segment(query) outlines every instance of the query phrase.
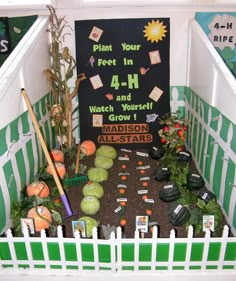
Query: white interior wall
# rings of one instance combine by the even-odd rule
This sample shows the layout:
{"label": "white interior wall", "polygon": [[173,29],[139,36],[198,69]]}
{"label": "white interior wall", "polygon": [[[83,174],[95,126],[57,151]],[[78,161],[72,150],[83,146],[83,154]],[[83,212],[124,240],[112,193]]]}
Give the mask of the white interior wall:
{"label": "white interior wall", "polygon": [[[223,12],[232,11],[230,12],[236,11],[236,5],[225,5],[227,6],[219,5],[216,6],[206,5],[206,1],[203,1],[201,6],[201,1],[195,1],[200,3],[200,5],[167,5],[141,6],[137,7],[133,6],[127,6],[122,7],[118,6],[110,7],[101,7],[99,8],[95,6],[87,7],[80,7],[76,1],[59,0],[61,1],[55,1],[55,6],[57,9],[58,16],[64,16],[70,26],[74,29],[74,21],[79,20],[128,18],[158,18],[165,17],[170,18],[170,85],[177,86],[185,86],[187,83],[186,76],[187,64],[188,66],[187,60],[189,24],[190,20],[194,18],[196,12],[216,12],[218,11]],[[10,16],[8,17],[27,15],[33,15],[37,14],[42,15],[47,15],[49,14],[47,9],[34,10],[29,8],[26,10],[13,8],[0,10],[0,16]],[[72,31],[72,36],[67,36],[65,44],[69,47],[73,55],[75,56],[75,39]]]}
{"label": "white interior wall", "polygon": [[197,22],[193,20],[191,23],[190,34],[191,39],[190,42],[189,55],[188,80],[186,84],[189,87],[199,96],[208,103],[214,107],[215,107],[225,116],[235,124],[236,124],[235,104],[236,104],[236,80],[214,47],[210,42],[208,38]]}
{"label": "white interior wall", "polygon": [[26,35],[16,47],[0,69],[0,109],[1,113],[4,118],[0,118],[0,130],[22,114],[26,109],[23,99],[20,92],[21,88],[25,88],[32,104],[33,104],[43,97],[48,91],[48,85],[46,77],[42,71],[49,66],[48,39],[48,35],[45,30],[48,25],[48,17],[39,17]]}

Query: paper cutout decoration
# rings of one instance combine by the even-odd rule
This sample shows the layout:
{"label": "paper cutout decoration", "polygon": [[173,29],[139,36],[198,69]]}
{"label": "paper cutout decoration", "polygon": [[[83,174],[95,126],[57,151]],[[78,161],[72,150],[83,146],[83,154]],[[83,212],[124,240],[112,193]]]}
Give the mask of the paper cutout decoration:
{"label": "paper cutout decoration", "polygon": [[92,120],[93,124],[93,127],[102,127],[103,123],[103,115],[101,114],[93,114],[92,118],[93,122]]}
{"label": "paper cutout decoration", "polygon": [[150,63],[153,64],[151,65],[161,63],[160,53],[159,50],[157,50],[149,52]]}
{"label": "paper cutout decoration", "polygon": [[97,88],[103,87],[103,84],[101,80],[100,75],[96,75],[92,77],[90,77],[90,79],[91,83],[94,89],[99,89]]}
{"label": "paper cutout decoration", "polygon": [[110,93],[106,94],[105,97],[109,100],[113,100],[113,95]]}
{"label": "paper cutout decoration", "polygon": [[141,75],[145,75],[149,70],[149,68],[144,69],[146,68],[143,67],[140,67],[140,73]]}
{"label": "paper cutout decoration", "polygon": [[151,114],[147,114],[146,117],[146,122],[148,123],[155,122],[156,118],[160,115],[153,113]]}
{"label": "paper cutout decoration", "polygon": [[94,26],[89,36],[89,40],[90,39],[96,42],[97,42],[99,41],[101,36],[103,32],[104,31],[99,28],[95,26]]}
{"label": "paper cutout decoration", "polygon": [[94,67],[95,60],[94,56],[91,56],[89,60],[89,63],[91,67]]}
{"label": "paper cutout decoration", "polygon": [[149,98],[150,98],[156,102],[158,101],[163,93],[163,91],[156,86],[155,86],[149,96]]}
{"label": "paper cutout decoration", "polygon": [[162,41],[165,36],[166,38],[166,34],[165,33],[167,32],[166,28],[167,28],[163,23],[158,20],[152,20],[152,21],[147,23],[149,24],[145,26],[145,30],[143,32],[145,33],[144,37],[147,37],[147,41],[151,41],[151,43],[158,43],[158,41]]}
{"label": "paper cutout decoration", "polygon": [[18,28],[14,26],[13,29],[14,32],[18,34],[20,34],[21,33],[21,29]]}

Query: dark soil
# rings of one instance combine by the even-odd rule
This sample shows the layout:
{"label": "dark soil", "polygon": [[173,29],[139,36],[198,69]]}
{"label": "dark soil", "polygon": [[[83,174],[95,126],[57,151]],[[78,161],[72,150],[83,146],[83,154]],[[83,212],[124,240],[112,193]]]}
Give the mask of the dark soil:
{"label": "dark soil", "polygon": [[[127,238],[134,238],[136,216],[146,216],[146,210],[151,204],[152,214],[149,218],[149,222],[157,223],[158,227],[158,237],[170,237],[170,232],[173,228],[176,233],[176,237],[187,237],[186,225],[176,227],[170,224],[168,220],[168,211],[172,203],[167,203],[160,200],[158,195],[161,188],[170,182],[159,182],[155,180],[154,173],[160,161],[155,160],[150,157],[140,156],[135,153],[140,152],[148,154],[148,150],[133,150],[127,153],[117,148],[117,157],[112,168],[109,169],[109,176],[108,180],[101,183],[105,191],[104,195],[100,200],[101,206],[96,215],[90,216],[99,221],[98,233],[100,238],[104,238],[101,225],[110,225],[118,227],[120,224],[120,219],[124,217],[128,223],[123,228],[123,236]],[[65,190],[72,209],[73,216],[63,219],[63,225],[66,238],[67,237],[73,237],[72,225],[72,221],[76,220],[80,217],[85,215],[80,209],[80,203],[83,197],[82,190],[84,184],[82,185],[72,186]],[[118,186],[121,183],[127,185],[125,195],[121,196],[127,198],[127,201],[123,216],[121,212],[114,212],[119,206],[117,199],[121,197]],[[71,164],[75,161],[75,156],[70,158],[67,157],[66,164],[70,177],[74,177],[74,165]],[[81,161],[81,164],[86,165],[88,169],[94,166],[94,162],[95,156],[84,157]],[[146,203],[142,198],[143,195],[138,194],[138,190],[142,190],[146,188],[148,191],[148,198],[154,200],[154,204]],[[143,174],[136,168],[140,165],[139,161],[142,161],[142,166],[150,166],[150,168],[144,170]],[[148,184],[147,188],[142,186],[143,181],[139,179],[143,177],[149,177]],[[190,168],[191,172],[197,172],[197,171],[193,162],[190,162]],[[122,180],[119,173],[129,173],[126,180]],[[119,160],[119,157],[123,157],[127,155],[130,160]],[[151,233],[150,231],[143,237],[151,237]],[[196,236],[203,236],[205,233],[201,233]],[[124,163],[127,168],[121,168]],[[221,223],[224,225],[225,221]],[[65,214],[64,209],[62,212]]]}

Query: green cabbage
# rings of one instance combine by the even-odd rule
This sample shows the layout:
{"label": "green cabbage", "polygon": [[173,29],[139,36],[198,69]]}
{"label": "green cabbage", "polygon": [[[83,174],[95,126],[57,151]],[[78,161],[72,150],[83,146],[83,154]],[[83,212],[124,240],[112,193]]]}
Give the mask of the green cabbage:
{"label": "green cabbage", "polygon": [[84,214],[85,213],[87,215],[93,215],[97,213],[99,211],[100,207],[100,202],[96,196],[87,196],[83,198],[80,204],[80,207]]}
{"label": "green cabbage", "polygon": [[96,156],[94,163],[97,168],[101,168],[108,169],[112,167],[113,165],[113,160],[111,158],[104,156]]}
{"label": "green cabbage", "polygon": [[85,221],[86,227],[86,237],[88,238],[92,237],[92,232],[93,228],[98,226],[98,222],[94,219],[88,216],[84,216],[82,217],[81,217],[77,220],[84,221]]}
{"label": "green cabbage", "polygon": [[88,169],[88,176],[89,180],[95,182],[99,182],[106,181],[108,178],[108,174],[107,170],[106,170],[102,168],[93,168],[95,167]]}
{"label": "green cabbage", "polygon": [[114,160],[117,157],[117,153],[114,147],[107,145],[102,145],[97,149],[96,153],[96,156],[103,156],[108,157]]}
{"label": "green cabbage", "polygon": [[95,196],[99,199],[103,197],[104,193],[104,189],[103,189],[102,185],[97,182],[90,182],[92,183],[88,183],[83,187],[82,192],[84,196]]}

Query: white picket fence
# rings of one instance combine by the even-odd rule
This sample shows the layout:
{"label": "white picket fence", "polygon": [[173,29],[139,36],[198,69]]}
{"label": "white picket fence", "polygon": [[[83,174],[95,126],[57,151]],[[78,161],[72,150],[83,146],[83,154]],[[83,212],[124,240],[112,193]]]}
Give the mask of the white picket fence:
{"label": "white picket fence", "polygon": [[[42,149],[38,142],[32,122],[30,118],[29,114],[27,114],[29,127],[29,131],[23,132],[22,118],[18,118],[18,140],[12,139],[11,136],[11,126],[9,125],[7,126],[6,131],[5,140],[1,139],[1,141],[6,143],[7,147],[6,152],[2,155],[0,155],[0,166],[3,167],[8,163],[12,166],[12,171],[9,181],[2,168],[0,170],[0,183],[1,189],[3,196],[3,201],[5,206],[6,218],[7,223],[3,231],[3,232],[7,230],[10,226],[10,208],[12,200],[20,200],[20,196],[22,188],[22,184],[21,177],[19,169],[19,165],[25,165],[25,185],[29,184],[32,179],[32,175],[34,176],[38,172],[38,168],[43,166],[45,162],[45,158],[43,155]],[[45,127],[50,128],[50,123],[49,112],[46,112],[43,116],[42,102],[39,105],[39,113],[35,109],[35,114],[42,117],[39,122],[43,135],[48,138],[47,140],[51,148],[52,146],[52,132],[49,128],[48,133],[45,132]],[[33,153],[33,160],[34,162],[32,166],[30,166],[29,155],[26,147],[30,145]],[[20,152],[22,152],[24,161],[24,163],[18,163],[16,156]],[[17,197],[11,195],[11,193],[15,193]],[[14,192],[9,192],[14,189]],[[14,133],[17,135],[17,132]]]}
{"label": "white picket fence", "polygon": [[[122,232],[120,227],[117,228],[116,238],[114,231],[111,235],[109,240],[98,239],[96,227],[93,230],[93,238],[89,239],[84,238],[80,238],[79,232],[77,231],[74,238],[64,238],[61,226],[58,226],[58,238],[46,237],[45,231],[41,231],[41,237],[30,237],[27,228],[25,228],[23,237],[13,237],[10,230],[6,232],[8,237],[0,238],[0,245],[7,242],[9,248],[11,259],[0,259],[0,274],[4,274],[8,267],[15,271],[19,270],[22,275],[22,267],[27,274],[27,271],[36,272],[42,270],[36,268],[43,265],[46,274],[50,274],[58,266],[60,273],[68,274],[68,272],[73,275],[89,272],[100,273],[107,270],[113,273],[120,273],[126,271],[130,271],[134,273],[142,272],[144,267],[148,267],[148,274],[154,274],[161,271],[176,272],[182,271],[187,272],[196,270],[200,272],[210,271],[209,267],[214,267],[217,271],[235,272],[236,268],[235,254],[233,259],[225,258],[227,246],[232,245],[236,243],[236,237],[228,237],[228,227],[225,226],[221,237],[214,238],[210,236],[210,231],[207,231],[205,237],[201,238],[193,238],[193,227],[189,226],[187,238],[175,238],[175,230],[171,230],[169,238],[158,238],[157,228],[154,227],[152,238],[140,238],[140,233],[136,230],[133,238],[126,239],[122,238]],[[42,245],[43,253],[43,260],[33,259],[32,244],[37,243]],[[158,256],[164,253],[159,253],[157,249],[161,245],[168,245],[168,260],[164,261],[159,261]],[[220,242],[220,251],[216,260],[209,258],[209,253],[211,246]],[[152,247],[147,261],[140,260],[140,246]],[[192,248],[198,246],[203,247],[201,260],[194,260],[191,258],[192,252]],[[56,260],[49,257],[52,255],[49,250],[48,244],[54,244],[58,246],[60,258]],[[65,249],[67,245],[73,245],[76,250],[76,256],[74,260],[68,259]],[[99,247],[109,245],[108,261],[101,260]],[[133,245],[133,261],[126,261],[126,254],[124,250],[125,245]],[[86,244],[92,246],[93,256],[93,260],[89,261],[83,260],[83,254],[87,251]],[[24,245],[27,253],[25,259],[17,253],[16,248],[17,243]],[[185,259],[182,261],[175,257],[176,251],[176,247],[182,247],[185,252]],[[74,270],[69,269],[74,266]]]}
{"label": "white picket fence", "polygon": [[[236,144],[233,140],[236,136],[233,136],[233,128],[234,124],[230,122],[219,112],[217,116],[212,116],[212,108],[208,106],[204,108],[204,101],[192,92],[189,104],[186,98],[185,105],[185,109],[186,119],[191,120],[191,131],[188,138],[189,149],[193,156],[194,161],[198,170],[204,178],[207,188],[215,193],[225,215],[227,220],[231,227],[231,231],[236,235],[236,230],[233,224],[235,214],[236,198],[236,175],[235,171],[236,159],[236,154],[233,148]],[[225,132],[226,130],[225,139],[222,138],[221,132],[224,128]],[[214,178],[217,174],[220,179],[220,182],[216,182]],[[225,196],[230,197],[227,203],[225,198]],[[200,109],[197,111],[194,109],[196,108]],[[217,185],[220,187],[216,190]],[[228,125],[226,126],[226,121]],[[214,129],[212,128],[214,124]]]}
{"label": "white picket fence", "polygon": [[236,116],[235,112],[236,92],[236,82],[235,78],[230,71],[196,20],[192,20],[190,24],[189,51],[189,64],[187,74],[187,86],[191,89],[190,98],[185,100],[185,118],[191,121],[191,133],[189,134],[188,143],[189,148],[192,153],[194,161],[199,171],[203,177],[208,188],[215,193],[219,203],[231,228],[231,230],[236,236],[236,131]]}

